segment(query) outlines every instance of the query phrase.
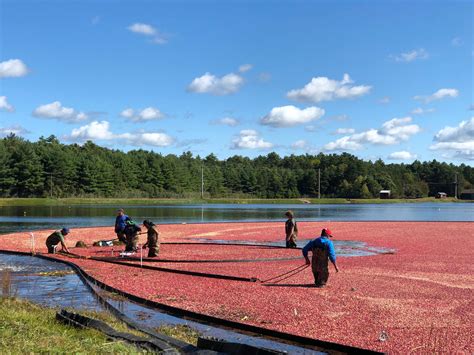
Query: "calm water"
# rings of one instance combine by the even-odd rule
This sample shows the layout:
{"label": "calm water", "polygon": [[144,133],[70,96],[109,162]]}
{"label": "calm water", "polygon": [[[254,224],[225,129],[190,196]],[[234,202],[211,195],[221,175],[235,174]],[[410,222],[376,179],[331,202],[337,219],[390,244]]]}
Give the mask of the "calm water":
{"label": "calm water", "polygon": [[94,206],[87,205],[42,207],[0,207],[0,233],[6,233],[14,231],[27,231],[41,229],[55,229],[62,226],[74,227],[93,226],[106,226],[114,224],[115,212],[118,207],[124,207],[127,214],[140,223],[146,217],[160,224],[169,223],[190,223],[215,222],[250,221],[284,221],[283,212],[291,208],[295,212],[297,219],[301,221],[399,221],[474,221],[474,203],[406,203],[406,204],[322,205],[311,204],[303,205],[290,205],[228,204],[172,206],[114,206],[110,205]]}

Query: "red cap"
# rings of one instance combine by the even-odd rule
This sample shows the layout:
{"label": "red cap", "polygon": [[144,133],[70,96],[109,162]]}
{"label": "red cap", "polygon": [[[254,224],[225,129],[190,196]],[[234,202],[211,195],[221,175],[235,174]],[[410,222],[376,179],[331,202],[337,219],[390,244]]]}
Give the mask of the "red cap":
{"label": "red cap", "polygon": [[323,228],[323,231],[325,231],[327,236],[332,237],[333,237],[331,230],[328,228]]}

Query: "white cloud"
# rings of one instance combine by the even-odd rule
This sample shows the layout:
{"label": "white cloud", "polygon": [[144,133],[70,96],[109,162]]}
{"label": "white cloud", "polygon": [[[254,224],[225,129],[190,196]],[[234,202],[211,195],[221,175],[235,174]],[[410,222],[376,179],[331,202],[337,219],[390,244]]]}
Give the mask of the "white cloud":
{"label": "white cloud", "polygon": [[17,59],[11,59],[6,61],[0,62],[0,78],[13,77],[20,77],[24,76],[28,74],[29,70],[27,67],[21,60]]}
{"label": "white cloud", "polygon": [[108,121],[94,121],[86,125],[79,128],[75,128],[73,129],[70,137],[74,140],[80,141],[93,140],[110,140],[115,137],[109,129],[110,125]]}
{"label": "white cloud", "polygon": [[238,125],[240,122],[236,118],[230,117],[224,117],[222,118],[217,120],[212,123],[229,126],[233,127]]}
{"label": "white cloud", "polygon": [[200,93],[208,93],[216,95],[225,95],[232,94],[238,91],[243,84],[245,80],[240,76],[236,74],[232,73],[227,74],[222,77],[217,77],[209,73],[206,73],[200,77],[195,78],[188,86],[187,89],[189,92]]}
{"label": "white cloud", "polygon": [[322,117],[325,113],[324,109],[319,108],[314,106],[303,109],[300,109],[291,105],[287,105],[289,106],[274,107],[270,112],[260,120],[260,124],[267,125],[274,127],[287,127],[294,126],[300,124],[304,124],[318,119]]}
{"label": "white cloud", "polygon": [[244,73],[251,70],[253,67],[253,65],[251,64],[244,64],[239,66],[239,71],[240,73]]}
{"label": "white cloud", "polygon": [[128,133],[114,134],[110,129],[110,123],[107,121],[94,121],[79,128],[73,129],[71,135],[65,138],[72,141],[83,142],[89,140],[96,141],[94,140],[105,141],[114,141],[121,144],[125,144],[137,146],[148,146],[165,147],[174,143],[174,139],[165,133],[153,132],[146,132]]}
{"label": "white cloud", "polygon": [[348,74],[344,74],[342,81],[333,80],[326,77],[313,77],[311,81],[302,88],[292,90],[287,93],[287,97],[290,99],[302,102],[315,102],[328,101],[336,99],[352,99],[366,94],[370,92],[371,86],[364,85],[356,86],[351,85],[353,82]]}
{"label": "white cloud", "polygon": [[459,47],[463,45],[464,44],[463,40],[459,37],[456,37],[451,40],[451,45],[455,47]]}
{"label": "white cloud", "polygon": [[463,121],[456,127],[450,127],[448,126],[439,131],[435,136],[435,141],[442,142],[453,142],[451,141],[463,142],[474,141],[474,117],[471,117],[471,119],[467,121]]}
{"label": "white cloud", "polygon": [[335,134],[351,134],[355,133],[355,129],[351,128],[338,128],[335,132]]}
{"label": "white cloud", "polygon": [[140,23],[135,23],[131,25],[127,28],[127,29],[137,34],[142,35],[149,37],[151,37],[151,42],[157,44],[163,44],[167,43],[167,36],[154,27],[148,24]]}
{"label": "white cloud", "polygon": [[166,116],[159,109],[152,107],[148,107],[140,111],[139,110],[135,111],[133,108],[126,108],[119,114],[123,117],[133,122],[144,122],[154,120],[158,120],[163,118]]}
{"label": "white cloud", "polygon": [[457,89],[449,88],[443,88],[436,91],[436,92],[431,95],[418,95],[413,98],[416,100],[425,101],[423,102],[428,103],[434,101],[440,100],[444,98],[450,97],[451,98],[455,98],[459,95],[459,91]]}
{"label": "white cloud", "polygon": [[120,140],[125,140],[128,144],[136,146],[146,146],[165,147],[169,146],[174,143],[174,139],[168,135],[164,133],[154,132],[148,133],[126,133],[118,136],[117,138]]}
{"label": "white cloud", "polygon": [[407,151],[398,151],[390,154],[389,155],[387,158],[390,160],[413,160],[417,158],[417,154],[413,154]]}
{"label": "white cloud", "polygon": [[79,112],[72,108],[62,106],[61,102],[56,101],[49,104],[42,105],[36,108],[33,112],[33,116],[41,118],[52,119],[57,119],[57,120],[69,123],[75,123],[87,120],[89,118],[88,115],[83,112]]}
{"label": "white cloud", "polygon": [[30,132],[21,126],[17,125],[14,126],[8,127],[0,127],[0,137],[4,137],[7,136],[11,134],[18,135],[16,136],[20,135],[25,134]]}
{"label": "white cloud", "polygon": [[461,121],[457,127],[452,127],[448,126],[442,129],[435,135],[434,140],[436,143],[429,147],[433,150],[439,150],[447,152],[447,157],[465,160],[474,160],[474,117],[471,117],[471,119],[466,121]]}
{"label": "white cloud", "polygon": [[408,140],[411,136],[420,132],[421,130],[419,126],[415,124],[410,124],[413,118],[409,117],[405,117],[403,118],[395,118],[385,122],[380,129],[370,129],[366,131],[345,136],[327,144],[322,148],[327,151],[338,151],[359,150],[363,148],[364,144],[385,145],[393,145]]}
{"label": "white cloud", "polygon": [[3,111],[12,112],[15,110],[14,106],[9,103],[6,96],[0,96],[0,111]]}
{"label": "white cloud", "polygon": [[292,143],[291,148],[297,150],[297,149],[301,150],[302,149],[306,149],[308,147],[308,143],[304,140],[299,140]]}
{"label": "white cloud", "polygon": [[390,97],[386,96],[384,97],[381,98],[381,100],[380,98],[378,102],[381,104],[386,104],[390,103],[391,100]]}
{"label": "white cloud", "polygon": [[434,108],[430,108],[424,109],[420,107],[419,107],[412,110],[411,113],[415,115],[421,115],[423,114],[435,112],[435,110]]}
{"label": "white cloud", "polygon": [[148,36],[152,36],[156,34],[158,32],[157,31],[153,26],[146,24],[140,23],[136,23],[134,24],[129,26],[128,29],[133,32],[136,33]]}
{"label": "white cloud", "polygon": [[429,54],[425,49],[421,48],[419,49],[415,49],[408,52],[397,54],[399,55],[391,55],[390,57],[394,59],[395,61],[400,62],[412,62],[412,61],[421,59],[425,59],[429,58]]}
{"label": "white cloud", "polygon": [[231,149],[269,149],[273,147],[273,144],[262,139],[259,135],[257,131],[253,130],[241,130],[238,136],[234,140],[233,138]]}

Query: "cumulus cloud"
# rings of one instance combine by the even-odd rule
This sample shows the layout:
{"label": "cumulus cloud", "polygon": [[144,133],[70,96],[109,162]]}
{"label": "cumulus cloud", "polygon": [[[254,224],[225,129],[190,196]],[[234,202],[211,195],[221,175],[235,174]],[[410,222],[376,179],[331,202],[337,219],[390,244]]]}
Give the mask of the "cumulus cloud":
{"label": "cumulus cloud", "polygon": [[435,112],[435,109],[433,108],[424,109],[420,107],[419,107],[412,110],[411,113],[415,115],[421,115],[423,114]]}
{"label": "cumulus cloud", "polygon": [[12,112],[15,110],[14,106],[9,103],[6,96],[0,96],[0,111]]}
{"label": "cumulus cloud", "polygon": [[152,107],[148,107],[142,110],[135,110],[131,108],[127,108],[122,111],[120,115],[128,120],[135,122],[144,122],[154,120],[158,120],[164,118],[165,116],[159,109]]}
{"label": "cumulus cloud", "polygon": [[215,95],[225,95],[232,94],[238,91],[243,84],[245,80],[240,76],[234,73],[230,73],[221,77],[216,76],[207,72],[203,75],[194,79],[188,86],[187,89],[188,92],[201,93],[209,93]]}
{"label": "cumulus cloud", "polygon": [[434,140],[436,143],[430,146],[430,149],[437,150],[446,151],[446,157],[467,160],[474,160],[474,117],[471,117],[471,119],[466,121],[461,121],[457,127],[452,127],[448,126],[442,129],[435,135]]}
{"label": "cumulus cloud", "polygon": [[239,71],[240,73],[244,73],[251,70],[253,67],[253,65],[251,64],[244,64],[239,66]]}
{"label": "cumulus cloud", "polygon": [[334,133],[339,135],[340,134],[351,134],[355,133],[355,129],[351,128],[338,128]]}
{"label": "cumulus cloud", "polygon": [[348,74],[344,74],[343,79],[340,81],[335,80],[324,77],[313,77],[311,81],[302,88],[292,90],[287,93],[287,97],[290,99],[302,102],[315,102],[328,101],[338,99],[351,99],[359,97],[370,92],[372,86],[362,85],[357,86],[351,85],[353,82]]}
{"label": "cumulus cloud", "polygon": [[67,107],[62,106],[61,101],[56,101],[49,104],[42,105],[36,108],[33,112],[33,116],[40,118],[53,119],[69,123],[75,123],[84,121],[89,118],[86,113],[77,111],[73,108]]}
{"label": "cumulus cloud", "polygon": [[380,129],[370,129],[366,131],[345,136],[327,144],[322,148],[326,151],[342,151],[359,150],[363,148],[364,144],[385,145],[393,145],[408,140],[411,136],[420,132],[421,130],[419,126],[415,124],[409,124],[413,121],[411,117],[406,117],[402,118],[395,118],[385,122]]}
{"label": "cumulus cloud", "polygon": [[11,59],[6,61],[0,62],[0,78],[13,77],[20,77],[24,76],[28,74],[29,70],[25,64],[19,59]]}
{"label": "cumulus cloud", "polygon": [[0,137],[4,137],[9,135],[11,134],[18,135],[16,136],[21,135],[29,133],[30,132],[21,126],[17,125],[9,127],[0,127]]}
{"label": "cumulus cloud", "polygon": [[417,49],[395,55],[391,55],[391,58],[398,62],[411,62],[416,60],[425,59],[429,58],[429,54],[425,49],[421,48]]}
{"label": "cumulus cloud", "polygon": [[240,123],[238,119],[231,117],[224,117],[222,118],[217,120],[213,122],[215,124],[224,125],[232,127],[236,126]]}
{"label": "cumulus cloud", "polygon": [[413,160],[417,158],[417,154],[413,154],[407,151],[396,151],[398,152],[394,152],[388,155],[387,159],[392,160]]}
{"label": "cumulus cloud", "polygon": [[241,130],[239,134],[232,142],[231,149],[269,149],[273,147],[273,144],[264,140],[264,139],[260,137],[258,132],[254,130]]}
{"label": "cumulus cloud", "polygon": [[449,88],[442,88],[430,95],[420,95],[414,96],[414,99],[417,100],[427,103],[434,101],[440,100],[446,98],[455,98],[459,95],[459,91],[457,89]]}
{"label": "cumulus cloud", "polygon": [[119,143],[137,146],[146,146],[165,147],[174,143],[174,139],[165,133],[155,132],[146,132],[128,133],[114,134],[110,129],[110,123],[107,121],[93,121],[93,122],[78,128],[73,129],[70,135],[66,137],[67,140],[79,142],[83,142],[88,140],[113,141]]}
{"label": "cumulus cloud", "polygon": [[325,113],[324,109],[319,108],[314,106],[303,109],[300,109],[291,105],[287,105],[289,106],[275,107],[259,121],[263,125],[268,125],[274,127],[289,127],[294,126],[300,124],[304,124],[318,119],[322,117]]}
{"label": "cumulus cloud", "polygon": [[148,24],[140,23],[135,23],[126,28],[131,32],[151,38],[151,42],[157,44],[164,44],[168,42],[167,36],[154,27]]}

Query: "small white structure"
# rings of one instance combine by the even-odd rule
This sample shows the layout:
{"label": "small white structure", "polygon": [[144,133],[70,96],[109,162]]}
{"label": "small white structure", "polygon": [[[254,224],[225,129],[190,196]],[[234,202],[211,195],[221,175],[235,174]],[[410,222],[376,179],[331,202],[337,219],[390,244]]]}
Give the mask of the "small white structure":
{"label": "small white structure", "polygon": [[381,199],[390,199],[391,197],[391,190],[381,190],[379,193],[380,200]]}

